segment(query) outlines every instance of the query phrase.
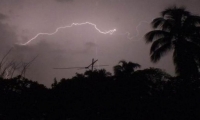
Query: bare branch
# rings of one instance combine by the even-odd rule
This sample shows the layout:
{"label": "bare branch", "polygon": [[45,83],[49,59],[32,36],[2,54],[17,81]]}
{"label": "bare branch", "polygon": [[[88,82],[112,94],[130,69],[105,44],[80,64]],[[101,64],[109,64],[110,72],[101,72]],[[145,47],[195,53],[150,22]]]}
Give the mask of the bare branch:
{"label": "bare branch", "polygon": [[3,57],[0,63],[0,72],[1,70],[1,69],[4,63],[3,64],[4,60],[4,59],[7,59],[5,58],[9,55],[10,51],[11,53],[12,47]]}

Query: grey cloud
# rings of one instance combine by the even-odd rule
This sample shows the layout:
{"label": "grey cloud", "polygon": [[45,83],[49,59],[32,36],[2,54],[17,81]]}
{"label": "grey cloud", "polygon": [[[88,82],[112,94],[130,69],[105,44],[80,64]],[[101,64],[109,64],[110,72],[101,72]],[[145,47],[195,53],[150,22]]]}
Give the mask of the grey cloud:
{"label": "grey cloud", "polygon": [[93,42],[86,42],[84,45],[84,47],[81,51],[80,53],[85,54],[95,50],[95,46],[96,47],[98,46]]}
{"label": "grey cloud", "polygon": [[[62,71],[56,71],[52,68],[56,67],[60,67],[74,65],[75,63],[72,58],[73,58],[75,54],[79,54],[80,51],[74,50],[70,50],[67,46],[63,48],[64,47],[58,47],[59,45],[55,43],[49,41],[49,39],[41,39],[40,42],[34,45],[20,46],[22,45],[15,45],[14,49],[13,50],[13,56],[14,58],[18,58],[17,60],[19,61],[28,62],[36,56],[38,55],[37,59],[31,64],[30,69],[27,70],[26,77],[27,77],[33,80],[37,80],[41,83],[43,83],[48,86],[53,82],[53,78],[57,75],[59,76],[60,72],[62,73]],[[72,64],[68,64],[69,63],[70,63]]]}
{"label": "grey cloud", "polygon": [[94,42],[86,42],[85,45],[88,49],[89,48],[97,46]]}
{"label": "grey cloud", "polygon": [[[101,63],[110,65],[108,69],[111,73],[112,69],[112,66],[117,64],[119,60],[124,59],[128,61],[138,62],[143,68],[152,66],[162,68],[166,68],[167,71],[172,71],[174,74],[172,61],[168,64],[172,57],[166,57],[156,65],[150,63],[149,53],[150,45],[146,45],[143,39],[144,34],[151,30],[150,24],[146,23],[140,25],[138,28],[140,35],[137,39],[127,40],[125,33],[126,31],[130,32],[130,36],[133,36],[137,34],[136,27],[141,21],[150,21],[154,18],[159,16],[159,12],[165,8],[174,4],[181,6],[187,5],[187,9],[193,13],[199,13],[199,0],[174,0],[166,1],[150,0],[153,5],[149,5],[149,0],[69,0],[33,0],[35,1],[27,0],[0,0],[0,7],[3,14],[0,13],[0,58],[17,42],[24,43],[38,32],[51,32],[55,30],[55,28],[61,25],[68,25],[74,22],[82,22],[89,21],[98,24],[99,29],[104,30],[108,30],[115,27],[119,30],[111,36],[109,35],[103,35],[94,30],[92,26],[72,27],[74,28],[60,30],[55,36],[41,36],[26,46],[15,46],[11,53],[17,60],[21,60],[24,62],[28,62],[38,54],[40,55],[38,57],[33,63],[27,71],[27,77],[33,80],[37,80],[41,83],[45,83],[46,86],[53,82],[54,77],[60,78],[64,77],[68,78],[74,75],[77,70],[58,70],[56,71],[51,68],[56,67],[70,67],[83,66],[89,64],[92,58],[98,58]],[[72,3],[74,6],[64,6]],[[13,29],[10,25],[17,28],[18,29]],[[96,43],[92,41],[96,39]],[[16,36],[15,31],[16,31],[18,36]]]}
{"label": "grey cloud", "polygon": [[0,20],[3,20],[7,18],[7,16],[1,13],[0,14]]}
{"label": "grey cloud", "polygon": [[73,2],[75,0],[55,0],[58,2]]}
{"label": "grey cloud", "polygon": [[2,55],[4,53],[13,46],[14,43],[17,39],[17,37],[13,29],[9,24],[1,22],[2,19],[6,19],[6,16],[2,14],[0,14],[0,43],[1,41],[0,48],[1,48],[0,55]]}

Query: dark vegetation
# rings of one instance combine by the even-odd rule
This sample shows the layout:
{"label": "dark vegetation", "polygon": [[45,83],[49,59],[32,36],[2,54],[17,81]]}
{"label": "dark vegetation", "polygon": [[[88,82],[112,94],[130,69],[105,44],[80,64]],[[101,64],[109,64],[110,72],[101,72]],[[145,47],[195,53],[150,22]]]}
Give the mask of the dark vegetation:
{"label": "dark vegetation", "polygon": [[9,79],[4,77],[5,75],[0,78],[0,120],[65,120],[69,119],[74,120],[152,120],[200,120],[200,74],[199,70],[200,64],[200,17],[193,15],[184,9],[173,7],[163,11],[161,17],[154,19],[152,23],[154,30],[146,34],[146,42],[153,42],[150,52],[152,62],[157,62],[161,57],[171,50],[173,51],[174,55],[173,57],[176,70],[177,76],[171,76],[165,72],[157,68],[151,68],[139,70],[140,65],[136,63],[122,61],[114,67],[114,76],[104,70],[89,70],[82,74],[76,74],[72,79],[62,79],[58,82],[55,78],[51,88],[46,88],[45,86],[27,79],[21,76],[14,77]]}

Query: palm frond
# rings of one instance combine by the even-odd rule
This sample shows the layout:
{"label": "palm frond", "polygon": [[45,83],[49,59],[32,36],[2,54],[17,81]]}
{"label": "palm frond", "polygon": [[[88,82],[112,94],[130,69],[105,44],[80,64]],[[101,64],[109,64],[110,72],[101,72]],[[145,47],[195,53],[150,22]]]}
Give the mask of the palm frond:
{"label": "palm frond", "polygon": [[154,41],[154,39],[162,38],[163,37],[170,36],[172,35],[168,32],[161,30],[155,30],[148,32],[145,36],[146,43],[148,43]]}
{"label": "palm frond", "polygon": [[165,19],[161,17],[154,19],[151,24],[153,25],[151,26],[155,29],[162,25],[165,21]]}
{"label": "palm frond", "polygon": [[176,6],[171,7],[165,9],[165,10],[161,12],[162,17],[166,16],[167,15],[168,15],[173,12],[174,9],[177,9]]}
{"label": "palm frond", "polygon": [[162,17],[158,18],[157,18],[153,20],[151,24],[152,24],[152,26],[154,29],[159,28],[163,30],[168,30],[169,31],[171,29],[174,24],[174,20],[172,19],[165,19]]}
{"label": "palm frond", "polygon": [[169,19],[165,20],[165,21],[161,27],[163,31],[171,31],[171,30],[175,24],[175,21],[172,19]]}
{"label": "palm frond", "polygon": [[165,44],[160,47],[154,51],[151,55],[151,61],[155,63],[156,62],[159,60],[160,60],[161,57],[171,50],[172,46],[170,42],[169,42]]}
{"label": "palm frond", "polygon": [[150,50],[150,54],[151,54],[160,47],[165,44],[172,41],[171,38],[172,37],[162,37],[164,38],[160,38],[153,42],[153,44],[151,46]]}
{"label": "palm frond", "polygon": [[164,17],[174,19],[179,19],[183,17],[181,16],[188,16],[192,14],[190,12],[185,10],[185,7],[180,7],[178,8],[175,6],[168,8],[161,12],[162,17]]}

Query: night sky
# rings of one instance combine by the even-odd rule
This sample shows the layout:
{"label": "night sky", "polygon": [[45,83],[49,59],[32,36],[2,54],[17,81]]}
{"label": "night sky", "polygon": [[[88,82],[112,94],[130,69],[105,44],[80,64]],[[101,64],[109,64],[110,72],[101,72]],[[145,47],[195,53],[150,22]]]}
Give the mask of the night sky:
{"label": "night sky", "polygon": [[[11,60],[27,62],[38,55],[37,59],[30,66],[26,73],[26,77],[44,84],[49,87],[55,77],[58,79],[63,78],[70,78],[75,75],[76,72],[82,73],[86,70],[54,70],[53,67],[71,67],[86,66],[91,63],[92,57],[99,60],[97,64],[105,64],[110,66],[104,67],[107,71],[112,72],[114,66],[121,60],[131,61],[139,64],[143,67],[141,69],[152,67],[162,68],[172,75],[174,75],[174,68],[172,60],[172,54],[169,54],[161,59],[156,65],[150,61],[149,50],[151,44],[145,44],[144,37],[145,33],[151,30],[150,22],[151,22],[153,18],[159,17],[161,11],[168,7],[175,5],[179,6],[185,6],[187,10],[195,14],[200,15],[200,0],[0,0],[0,57],[2,58],[7,51],[12,48],[11,52],[7,60]],[[41,32],[52,33],[59,27],[69,25],[73,23],[83,23],[85,22],[90,22],[96,24],[101,31],[105,31],[114,29],[118,30],[113,34],[101,34],[92,25],[73,26],[73,27],[60,30],[54,35],[50,36],[45,35],[41,35],[25,46],[18,45],[26,42],[32,38],[37,34]],[[126,36],[128,31],[131,36]],[[133,37],[132,39],[128,39],[128,37]]]}

